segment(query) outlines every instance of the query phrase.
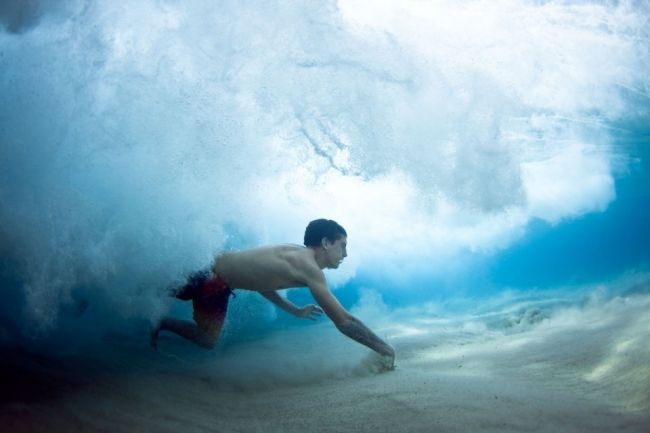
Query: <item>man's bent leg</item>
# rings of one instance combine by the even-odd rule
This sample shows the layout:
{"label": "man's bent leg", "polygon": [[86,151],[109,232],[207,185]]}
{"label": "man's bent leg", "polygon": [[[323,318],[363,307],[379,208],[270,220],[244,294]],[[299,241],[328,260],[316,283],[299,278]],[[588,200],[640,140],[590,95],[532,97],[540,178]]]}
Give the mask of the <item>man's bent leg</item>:
{"label": "man's bent leg", "polygon": [[164,318],[160,323],[158,327],[151,332],[151,344],[154,349],[157,349],[157,343],[158,333],[162,330],[167,330],[193,342],[201,347],[208,349],[215,348],[221,328],[220,323],[218,328],[213,326],[208,329],[203,328],[190,321],[168,318]]}
{"label": "man's bent leg", "polygon": [[183,300],[192,300],[193,306],[193,316],[195,323],[187,321],[169,318],[164,318],[150,334],[150,345],[157,350],[158,333],[162,330],[167,330],[175,333],[207,349],[212,349],[216,345],[227,311],[228,301],[232,291],[222,279],[217,276],[210,278],[208,272],[198,272],[189,277],[188,283],[175,293],[176,297]]}

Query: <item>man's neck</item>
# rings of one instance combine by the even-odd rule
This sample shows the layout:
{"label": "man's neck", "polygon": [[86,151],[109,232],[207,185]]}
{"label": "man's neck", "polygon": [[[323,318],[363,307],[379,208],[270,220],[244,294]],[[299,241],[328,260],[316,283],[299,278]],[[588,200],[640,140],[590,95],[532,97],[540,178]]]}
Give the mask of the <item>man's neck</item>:
{"label": "man's neck", "polygon": [[305,249],[307,249],[314,259],[318,266],[321,270],[326,268],[326,258],[319,252],[321,251],[316,248],[312,247],[308,247]]}

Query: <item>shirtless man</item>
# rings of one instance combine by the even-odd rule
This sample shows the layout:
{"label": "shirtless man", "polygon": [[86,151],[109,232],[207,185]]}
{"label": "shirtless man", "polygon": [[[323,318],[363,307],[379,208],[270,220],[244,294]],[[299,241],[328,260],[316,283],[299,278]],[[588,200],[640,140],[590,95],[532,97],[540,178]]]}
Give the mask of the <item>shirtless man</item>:
{"label": "shirtless man", "polygon": [[[283,310],[300,318],[315,319],[324,312],[344,335],[368,347],[383,356],[385,364],[391,369],[394,365],[394,349],[377,336],[358,319],[351,315],[336,299],[328,287],[322,269],[338,267],[347,255],[347,232],[333,220],[320,219],[310,222],[305,231],[304,247],[296,245],[284,245],[270,246],[237,252],[228,252],[217,256],[211,271],[191,275],[187,284],[176,291],[174,296],[183,300],[193,300],[193,322],[165,317],[151,333],[151,345],[157,349],[158,333],[163,330],[171,331],[209,350],[216,345],[226,314],[229,297],[233,287],[256,291]],[[278,294],[277,290],[307,286],[318,304],[299,307]]]}

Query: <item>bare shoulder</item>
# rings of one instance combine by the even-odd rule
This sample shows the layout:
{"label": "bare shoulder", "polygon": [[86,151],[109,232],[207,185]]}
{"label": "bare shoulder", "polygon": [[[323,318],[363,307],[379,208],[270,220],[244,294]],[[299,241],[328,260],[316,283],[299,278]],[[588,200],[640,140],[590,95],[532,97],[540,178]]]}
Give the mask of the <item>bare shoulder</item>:
{"label": "bare shoulder", "polygon": [[324,275],[322,271],[319,267],[315,259],[313,251],[308,248],[296,245],[284,245],[288,248],[284,250],[285,258],[291,265],[296,273],[301,276],[301,279],[308,283],[315,280],[320,281],[324,281]]}

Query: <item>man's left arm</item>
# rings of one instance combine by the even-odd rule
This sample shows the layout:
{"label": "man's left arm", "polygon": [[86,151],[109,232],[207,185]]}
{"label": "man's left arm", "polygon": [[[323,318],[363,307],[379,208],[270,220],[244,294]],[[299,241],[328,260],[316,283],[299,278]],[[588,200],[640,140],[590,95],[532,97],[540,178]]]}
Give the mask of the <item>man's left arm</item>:
{"label": "man's left arm", "polygon": [[280,295],[277,291],[273,290],[274,291],[260,292],[261,295],[284,311],[297,317],[302,318],[308,318],[314,320],[323,313],[322,309],[315,305],[310,304],[303,307],[299,307]]}

